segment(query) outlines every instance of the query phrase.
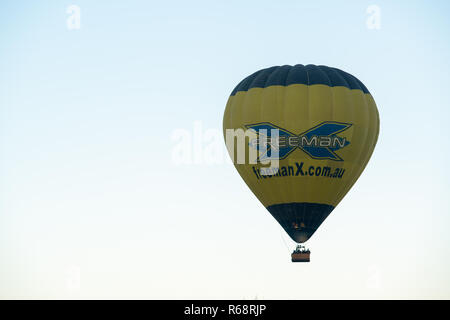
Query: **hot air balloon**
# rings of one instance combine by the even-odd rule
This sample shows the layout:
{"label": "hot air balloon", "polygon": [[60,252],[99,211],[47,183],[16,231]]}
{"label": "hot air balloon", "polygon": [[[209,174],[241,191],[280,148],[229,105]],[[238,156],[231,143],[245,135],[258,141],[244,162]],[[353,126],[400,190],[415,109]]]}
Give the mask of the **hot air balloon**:
{"label": "hot air balloon", "polygon": [[[320,65],[299,65],[276,66],[260,70],[243,79],[232,91],[227,103],[223,120],[224,137],[230,155],[237,170],[250,189],[291,238],[298,244],[302,244],[310,238],[352,187],[365,168],[372,154],[377,141],[379,130],[379,115],[374,99],[362,82],[352,75],[339,69]],[[310,252],[300,245],[291,255],[293,261],[309,261]]]}

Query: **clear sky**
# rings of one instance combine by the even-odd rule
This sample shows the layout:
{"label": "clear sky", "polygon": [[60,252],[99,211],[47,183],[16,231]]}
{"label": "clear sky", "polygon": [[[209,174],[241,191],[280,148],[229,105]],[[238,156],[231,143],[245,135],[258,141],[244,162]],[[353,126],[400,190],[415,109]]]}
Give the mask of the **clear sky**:
{"label": "clear sky", "polygon": [[[250,299],[373,298],[450,298],[450,190],[448,126],[450,99],[450,30],[449,1],[105,1],[74,0],[70,1],[1,1],[0,8],[0,298],[216,298]],[[221,131],[223,112],[229,93],[242,78],[264,67],[296,63],[334,66],[354,74],[368,87],[377,102],[381,121],[379,141],[373,156],[361,178],[307,244],[312,251],[310,264],[291,264],[290,253],[294,244],[251,192],[225,157]],[[173,156],[180,146],[180,135],[193,143],[181,145],[187,156],[180,160]]]}

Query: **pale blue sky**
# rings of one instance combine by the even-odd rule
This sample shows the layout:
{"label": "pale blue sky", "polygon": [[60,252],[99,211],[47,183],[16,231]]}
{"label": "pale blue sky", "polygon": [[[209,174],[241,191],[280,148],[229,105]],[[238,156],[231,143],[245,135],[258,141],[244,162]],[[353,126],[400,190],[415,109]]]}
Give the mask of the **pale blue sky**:
{"label": "pale blue sky", "polygon": [[[450,5],[447,1],[173,1],[169,2],[133,1],[73,1],[2,1],[0,8],[0,101],[1,131],[0,183],[0,298],[274,298],[450,298],[450,236],[447,231],[450,221],[450,175],[447,166],[450,160],[447,125],[449,115]],[[355,75],[368,87],[377,102],[381,120],[379,141],[373,157],[359,181],[311,239],[312,260],[311,264],[291,264],[289,252],[293,245],[269,213],[262,207],[230,164],[174,164],[172,134],[179,129],[192,132],[196,121],[215,132],[221,130],[223,112],[229,93],[242,78],[264,67],[295,63],[332,65]],[[72,4],[81,7],[81,30],[68,30],[66,8]],[[372,31],[366,27],[368,5],[377,5],[381,10],[381,29]]]}

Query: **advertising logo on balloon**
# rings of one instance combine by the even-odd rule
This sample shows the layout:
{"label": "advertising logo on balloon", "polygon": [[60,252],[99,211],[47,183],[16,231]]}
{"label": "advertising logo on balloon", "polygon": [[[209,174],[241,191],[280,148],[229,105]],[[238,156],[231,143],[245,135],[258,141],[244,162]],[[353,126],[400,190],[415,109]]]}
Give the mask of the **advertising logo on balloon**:
{"label": "advertising logo on balloon", "polygon": [[307,154],[313,159],[324,160],[344,161],[336,152],[350,144],[346,138],[338,136],[338,134],[350,128],[353,124],[330,121],[326,121],[319,124],[310,129],[299,134],[296,134],[268,122],[246,125],[247,129],[254,131],[257,137],[250,141],[250,146],[259,152],[258,161],[263,161],[269,159],[273,159],[275,154],[277,159],[284,159],[290,155],[294,150],[299,149]]}

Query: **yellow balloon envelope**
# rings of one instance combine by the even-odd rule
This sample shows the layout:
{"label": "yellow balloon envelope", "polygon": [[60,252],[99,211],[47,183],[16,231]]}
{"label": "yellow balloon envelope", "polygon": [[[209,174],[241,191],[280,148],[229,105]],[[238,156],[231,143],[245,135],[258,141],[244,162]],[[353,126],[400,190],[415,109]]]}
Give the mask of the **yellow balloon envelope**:
{"label": "yellow balloon envelope", "polygon": [[[348,192],[363,171],[371,156],[377,141],[379,130],[379,115],[374,99],[362,82],[350,74],[338,69],[324,66],[308,65],[285,66],[268,68],[258,71],[241,81],[231,93],[226,106],[223,122],[224,135],[228,150],[238,172],[256,196],[295,242],[302,243],[307,241]],[[240,149],[239,140],[243,146],[243,154],[239,155]]]}

